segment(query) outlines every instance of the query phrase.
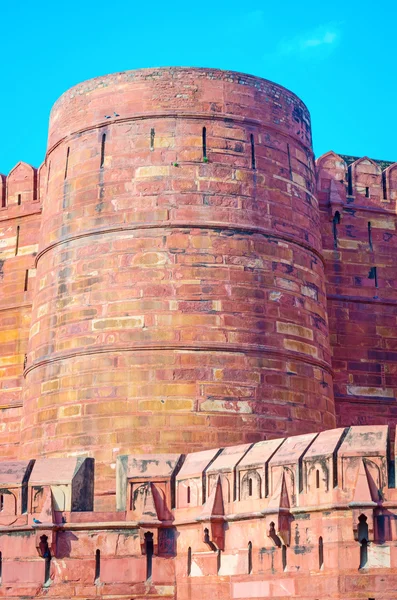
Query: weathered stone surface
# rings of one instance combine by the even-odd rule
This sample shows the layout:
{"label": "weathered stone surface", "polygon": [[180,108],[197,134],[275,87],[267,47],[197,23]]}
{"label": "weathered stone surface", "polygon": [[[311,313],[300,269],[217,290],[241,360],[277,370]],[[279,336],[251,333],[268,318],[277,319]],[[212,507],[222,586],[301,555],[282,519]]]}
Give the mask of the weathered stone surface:
{"label": "weathered stone surface", "polygon": [[323,245],[326,262],[327,297],[337,418],[341,425],[397,423],[397,380],[396,358],[397,307],[395,254],[397,241],[396,235],[397,164],[374,161],[370,159],[340,156],[330,152],[317,159],[317,193],[320,203]]}
{"label": "weathered stone surface", "polygon": [[[359,599],[361,591],[383,598],[393,599],[397,533],[395,514],[397,507],[396,489],[389,486],[387,470],[388,444],[387,427],[352,427],[231,447],[186,455],[131,455],[118,457],[118,507],[106,513],[90,510],[83,512],[71,498],[82,497],[90,487],[93,471],[87,467],[84,481],[78,477],[87,459],[38,459],[32,469],[33,461],[1,463],[0,482],[2,505],[0,535],[2,574],[1,596],[6,598],[47,596],[61,598],[83,597],[88,599],[129,596],[190,599],[207,590],[222,600],[234,598],[292,598],[312,600],[320,598]],[[7,501],[21,493],[21,484],[30,500],[27,505]],[[252,484],[237,484],[234,473],[250,478]],[[363,553],[363,539],[369,541]],[[276,476],[280,484],[271,484]],[[321,477],[314,475],[319,468]]]}
{"label": "weathered stone surface", "polygon": [[206,594],[217,599],[395,600],[397,556],[394,426],[397,422],[397,325],[395,269],[397,164],[326,153],[314,165],[309,114],[303,103],[289,91],[264,79],[211,69],[161,68],[119,73],[85,82],[66,92],[52,109],[46,162],[37,170],[22,162],[0,180],[0,483],[0,598],[110,599],[145,598],[196,600]]}

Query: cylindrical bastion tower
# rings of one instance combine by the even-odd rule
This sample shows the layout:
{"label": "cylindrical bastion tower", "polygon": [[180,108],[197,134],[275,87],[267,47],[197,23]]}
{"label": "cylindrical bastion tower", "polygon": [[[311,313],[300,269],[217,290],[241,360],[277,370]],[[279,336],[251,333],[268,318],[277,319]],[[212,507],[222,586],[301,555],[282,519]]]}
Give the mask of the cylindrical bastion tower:
{"label": "cylindrical bastion tower", "polygon": [[335,427],[318,205],[314,192],[314,171],[309,113],[297,96],[269,81],[237,73],[197,68],[159,68],[118,73],[84,82],[65,93],[52,109],[46,162],[48,177],[45,188],[29,351],[25,375],[22,452],[25,457],[57,456],[84,451],[109,468],[116,454],[138,452],[188,452]]}

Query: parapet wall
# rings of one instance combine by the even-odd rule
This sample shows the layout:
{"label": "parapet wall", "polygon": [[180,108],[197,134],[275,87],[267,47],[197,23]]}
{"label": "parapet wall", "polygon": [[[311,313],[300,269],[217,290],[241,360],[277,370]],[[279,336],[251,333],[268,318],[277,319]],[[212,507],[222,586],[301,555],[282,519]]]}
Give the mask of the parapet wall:
{"label": "parapet wall", "polygon": [[1,574],[0,597],[46,597],[122,598],[126,596],[193,599],[207,593],[221,600],[233,598],[276,598],[357,600],[370,597],[394,599],[397,562],[397,491],[390,476],[395,470],[391,462],[387,426],[340,429],[188,454],[118,456],[116,462],[117,499],[112,511],[101,513],[93,510],[95,478],[93,460],[84,458],[44,459],[0,464],[0,554]]}
{"label": "parapet wall", "polygon": [[395,259],[397,248],[396,222],[397,178],[397,164],[363,158],[343,157],[331,152],[317,159],[318,195],[322,217],[323,251],[326,263],[327,297],[331,345],[333,354],[334,386],[339,421],[341,425],[397,422],[397,380],[395,363],[397,358],[397,275]]}

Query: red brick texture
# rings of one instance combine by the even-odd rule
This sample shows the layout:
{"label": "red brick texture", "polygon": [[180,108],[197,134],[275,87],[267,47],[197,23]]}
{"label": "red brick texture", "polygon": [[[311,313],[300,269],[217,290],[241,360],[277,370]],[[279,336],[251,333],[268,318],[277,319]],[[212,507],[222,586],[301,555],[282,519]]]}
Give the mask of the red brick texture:
{"label": "red brick texture", "polygon": [[331,152],[318,159],[318,194],[322,214],[323,252],[326,262],[327,294],[331,347],[333,356],[334,386],[338,419],[341,425],[354,424],[397,423],[397,294],[395,256],[397,245],[396,226],[397,164],[375,162],[367,158],[347,161]]}
{"label": "red brick texture", "polygon": [[0,552],[0,598],[160,599],[197,600],[205,594],[219,600],[288,600],[396,600],[397,549],[394,426],[397,422],[397,359],[396,234],[397,164],[326,153],[314,163],[309,112],[297,96],[270,81],[236,73],[208,69],[162,68],[119,73],[85,82],[66,92],[52,109],[46,162],[37,170],[21,162],[0,183]]}
{"label": "red brick texture", "polygon": [[[17,448],[20,437],[20,422],[21,418],[23,371],[28,344],[35,276],[35,257],[37,253],[41,216],[38,175],[36,170],[24,163],[18,163],[7,177],[0,176],[0,408],[2,417],[0,423],[2,454],[4,458],[12,458],[17,456]],[[40,177],[44,168],[39,169]]]}
{"label": "red brick texture", "polygon": [[114,447],[119,452],[187,451],[333,427],[335,422],[330,365],[323,264],[309,120],[307,109],[292,93],[263,80],[219,71],[160,69],[112,75],[79,85],[62,96],[52,111],[46,164],[50,174],[44,199],[24,399],[23,456],[58,455],[83,448],[108,465],[114,460]]}
{"label": "red brick texture", "polygon": [[361,600],[370,598],[395,600],[397,558],[396,529],[397,490],[390,487],[388,468],[388,430],[386,426],[345,428],[272,440],[189,454],[119,455],[114,475],[117,491],[117,506],[107,512],[92,511],[93,471],[92,458],[45,458],[30,462],[0,462],[0,480],[3,506],[0,516],[1,581],[0,596],[6,598],[108,599],[147,598],[194,600],[207,594],[220,600],[276,598],[280,600]]}

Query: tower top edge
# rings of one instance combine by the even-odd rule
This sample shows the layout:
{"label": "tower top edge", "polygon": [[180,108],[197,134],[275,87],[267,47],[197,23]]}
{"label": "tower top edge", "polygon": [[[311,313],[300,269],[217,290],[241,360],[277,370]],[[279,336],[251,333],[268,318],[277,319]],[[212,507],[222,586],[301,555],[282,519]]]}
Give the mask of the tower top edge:
{"label": "tower top edge", "polygon": [[172,66],[163,66],[161,67],[146,67],[137,69],[120,71],[99,76],[82,81],[67,89],[54,103],[51,110],[52,113],[62,102],[75,96],[85,94],[101,87],[105,88],[114,84],[137,80],[160,79],[167,76],[171,79],[178,79],[178,76],[188,72],[193,73],[202,78],[217,80],[260,88],[261,85],[269,85],[281,90],[288,95],[296,99],[306,110],[309,115],[310,113],[308,107],[300,97],[289,89],[278,83],[263,77],[243,72],[206,67]]}

